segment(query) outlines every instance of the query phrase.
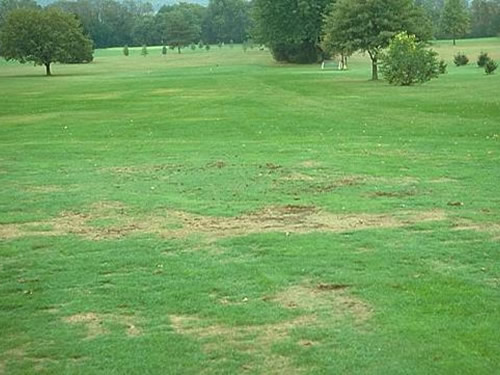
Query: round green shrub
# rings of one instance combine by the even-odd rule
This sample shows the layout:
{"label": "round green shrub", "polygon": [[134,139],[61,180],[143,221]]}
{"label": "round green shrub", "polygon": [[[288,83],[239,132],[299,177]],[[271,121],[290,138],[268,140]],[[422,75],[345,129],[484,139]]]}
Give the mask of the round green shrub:
{"label": "round green shrub", "polygon": [[494,61],[490,59],[485,65],[484,67],[485,71],[485,73],[489,75],[494,73],[494,71],[498,68],[498,64]]}
{"label": "round green shrub", "polygon": [[468,64],[469,62],[469,61],[468,57],[464,54],[460,52],[454,56],[454,62],[457,67],[460,66],[464,66]]}
{"label": "round green shrub", "polygon": [[491,60],[487,53],[483,52],[482,51],[478,57],[477,63],[478,67],[485,67],[486,63]]}
{"label": "round green shrub", "polygon": [[436,52],[427,49],[423,43],[417,41],[415,35],[408,35],[405,31],[396,35],[392,40],[386,53],[384,53],[382,61],[382,72],[385,79],[390,83],[396,85],[408,86],[417,83],[423,83],[437,77],[439,73],[439,65]]}

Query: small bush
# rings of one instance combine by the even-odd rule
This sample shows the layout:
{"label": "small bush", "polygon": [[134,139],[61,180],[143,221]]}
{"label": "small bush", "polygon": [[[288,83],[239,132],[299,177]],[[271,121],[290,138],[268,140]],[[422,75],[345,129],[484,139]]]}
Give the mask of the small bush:
{"label": "small bush", "polygon": [[206,51],[209,51],[211,47],[209,46],[211,45],[207,44],[205,46]]}
{"label": "small bush", "polygon": [[485,65],[484,67],[485,71],[485,73],[489,75],[489,74],[493,74],[494,71],[498,68],[498,64],[494,61],[490,59]]}
{"label": "small bush", "polygon": [[454,62],[456,66],[464,66],[468,64],[469,62],[469,61],[468,57],[464,54],[459,52],[454,57]]}
{"label": "small bush", "polygon": [[192,51],[196,50],[197,46],[195,45],[197,44],[191,43],[190,47]]}
{"label": "small bush", "polygon": [[384,78],[392,84],[406,86],[416,83],[423,83],[437,77],[439,72],[439,65],[437,59],[437,53],[431,50],[426,49],[424,44],[417,42],[415,36],[403,32],[396,35],[391,42],[389,46],[388,51],[384,54],[382,64],[382,71]]}
{"label": "small bush", "polygon": [[201,49],[205,46],[204,45],[202,41],[199,41],[198,46],[199,49]]}
{"label": "small bush", "polygon": [[447,64],[444,60],[440,60],[438,67],[439,74],[446,74],[447,72]]}
{"label": "small bush", "polygon": [[123,52],[124,56],[129,56],[129,49],[128,45],[125,45],[123,48]]}
{"label": "small bush", "polygon": [[487,53],[483,52],[482,51],[478,57],[477,63],[478,67],[482,68],[486,66],[487,62],[491,60]]}
{"label": "small bush", "polygon": [[141,55],[145,57],[149,54],[148,53],[147,46],[145,45],[142,46]]}
{"label": "small bush", "polygon": [[167,55],[168,50],[166,46],[167,45],[163,45],[162,50],[162,55],[165,56]]}

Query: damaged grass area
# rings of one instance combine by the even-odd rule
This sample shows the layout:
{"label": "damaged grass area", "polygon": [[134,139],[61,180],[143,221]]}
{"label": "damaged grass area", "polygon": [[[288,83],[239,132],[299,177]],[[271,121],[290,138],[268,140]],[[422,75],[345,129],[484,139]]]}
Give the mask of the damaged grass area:
{"label": "damaged grass area", "polygon": [[128,337],[137,337],[142,335],[142,329],[137,326],[136,318],[134,316],[110,314],[99,314],[90,312],[88,313],[82,313],[69,316],[63,318],[63,322],[72,325],[80,325],[84,327],[86,332],[84,337],[87,339],[93,339],[99,336],[105,335],[110,333],[109,325],[115,324],[120,326]]}
{"label": "damaged grass area", "polygon": [[[87,212],[63,212],[57,217],[46,221],[18,224],[0,224],[0,238],[11,239],[29,235],[54,236],[75,235],[94,240],[111,239],[140,234],[151,234],[166,238],[182,238],[194,235],[201,235],[211,238],[242,236],[252,234],[278,232],[303,234],[314,232],[330,232],[334,233],[357,230],[402,227],[429,221],[441,221],[446,219],[445,212],[440,210],[418,212],[404,211],[393,214],[334,214],[313,206],[289,205],[267,207],[257,211],[234,217],[224,217],[204,216],[176,210],[166,210],[155,215],[133,216],[124,205],[114,202],[95,203]],[[96,222],[102,225],[91,225]]]}
{"label": "damaged grass area", "polygon": [[[499,75],[486,76],[472,66],[457,68],[449,63],[456,51],[449,42],[433,41],[433,46],[448,62],[449,73],[428,84],[405,89],[366,80],[371,67],[369,57],[353,54],[347,71],[337,72],[332,62],[322,71],[318,65],[276,64],[267,49],[229,46],[161,54],[161,47],[148,46],[148,57],[140,56],[141,48],[130,47],[130,57],[123,56],[122,47],[97,50],[91,64],[54,64],[54,79],[46,79],[38,67],[0,61],[0,83],[3,95],[0,111],[0,375],[59,374],[280,374],[493,374],[498,373],[500,312],[500,242],[498,102]],[[499,51],[499,38],[487,41],[459,40],[460,49],[472,59],[481,51]]]}
{"label": "damaged grass area", "polygon": [[281,374],[297,374],[306,373],[294,363],[293,359],[273,351],[274,346],[286,342],[303,347],[321,346],[321,342],[315,342],[301,336],[298,331],[304,333],[311,329],[332,331],[339,327],[354,326],[361,334],[363,329],[367,328],[373,313],[373,308],[348,292],[349,286],[345,285],[321,283],[314,285],[309,282],[297,285],[293,285],[273,295],[261,298],[268,304],[274,304],[297,313],[296,317],[275,323],[254,325],[232,326],[214,322],[192,315],[170,315],[169,319],[173,328],[176,333],[200,342],[205,352],[216,360],[224,360],[223,355],[219,357],[214,353],[223,353],[229,351],[237,351],[249,355],[251,360],[242,365],[242,369],[256,371],[260,373]]}

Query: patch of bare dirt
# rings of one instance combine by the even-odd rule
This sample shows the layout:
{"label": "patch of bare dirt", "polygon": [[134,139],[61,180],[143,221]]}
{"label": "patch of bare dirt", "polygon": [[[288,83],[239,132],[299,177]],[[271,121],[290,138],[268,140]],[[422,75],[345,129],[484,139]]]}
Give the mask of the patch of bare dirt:
{"label": "patch of bare dirt", "polygon": [[82,313],[63,318],[63,322],[70,324],[79,324],[84,325],[87,331],[87,339],[92,339],[102,335],[108,334],[109,332],[108,328],[106,328],[106,324],[113,323],[117,323],[123,326],[126,334],[131,337],[142,336],[142,330],[136,326],[135,318],[133,316],[109,314],[98,314],[90,312],[91,313]]}
{"label": "patch of bare dirt", "polygon": [[[166,210],[160,215],[152,215],[137,217],[129,214],[126,206],[115,202],[102,202],[92,205],[88,212],[62,212],[58,217],[44,221],[19,224],[8,224],[0,225],[0,238],[7,239],[16,238],[28,235],[51,236],[75,235],[94,240],[114,239],[135,234],[152,234],[169,238],[181,238],[195,234],[199,234],[212,238],[239,236],[258,233],[280,232],[284,233],[339,232],[368,229],[401,227],[425,221],[444,220],[446,216],[443,211],[411,212],[400,212],[396,215],[382,214],[335,214],[321,210],[317,207],[298,205],[270,206],[254,212],[234,217],[225,217],[205,216],[179,211]],[[92,222],[99,219],[112,220],[111,224],[95,226]]]}

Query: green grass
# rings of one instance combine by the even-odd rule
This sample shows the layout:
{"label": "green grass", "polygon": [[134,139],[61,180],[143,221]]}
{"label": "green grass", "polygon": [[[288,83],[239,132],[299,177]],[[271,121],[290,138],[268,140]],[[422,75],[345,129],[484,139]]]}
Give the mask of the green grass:
{"label": "green grass", "polygon": [[[140,47],[124,58],[120,48],[97,51],[94,64],[53,66],[54,77],[44,78],[42,67],[0,62],[0,374],[196,374],[201,373],[296,374],[492,374],[498,372],[500,312],[500,138],[500,73],[488,76],[474,65],[480,50],[500,61],[500,39],[463,40],[454,48],[449,41],[435,42],[434,47],[448,62],[449,73],[422,86],[398,87],[371,81],[367,56],[353,56],[348,72],[274,63],[266,51],[223,48],[169,53],[164,59],[159,48],[150,48],[148,57],[140,57]],[[450,60],[458,50],[470,56],[470,65],[456,69]]]}

